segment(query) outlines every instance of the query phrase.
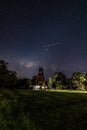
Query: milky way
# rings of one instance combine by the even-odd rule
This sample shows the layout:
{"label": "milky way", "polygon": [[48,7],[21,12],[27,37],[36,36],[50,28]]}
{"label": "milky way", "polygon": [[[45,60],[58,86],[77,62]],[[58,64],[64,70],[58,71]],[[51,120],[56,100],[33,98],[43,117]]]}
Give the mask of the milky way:
{"label": "milky way", "polygon": [[83,1],[79,0],[45,0],[40,1],[38,0],[34,0],[30,1],[22,0],[21,2],[13,0],[14,1],[8,1],[5,0],[0,2],[0,57],[5,60],[9,62],[9,67],[12,69],[16,70],[19,76],[30,77],[37,74],[39,66],[43,66],[46,77],[52,76],[55,71],[60,71],[64,72],[67,76],[70,76],[73,72],[78,71],[83,72],[87,72],[87,2],[84,0]]}

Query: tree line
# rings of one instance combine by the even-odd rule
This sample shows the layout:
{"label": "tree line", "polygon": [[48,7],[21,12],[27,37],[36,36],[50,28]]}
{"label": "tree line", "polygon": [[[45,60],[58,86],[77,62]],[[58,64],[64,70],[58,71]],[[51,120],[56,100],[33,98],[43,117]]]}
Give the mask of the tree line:
{"label": "tree line", "polygon": [[[60,72],[55,72],[55,73],[51,78],[50,76],[47,82],[46,82],[49,90],[50,89],[66,89],[81,90],[87,90],[87,73],[75,72],[72,74],[71,78],[67,78],[64,73]],[[0,88],[7,88],[14,89],[12,88],[19,89],[29,89],[32,87],[30,86],[37,85],[36,82],[36,76],[34,76],[30,79],[31,78],[19,78],[17,77],[17,73],[14,71],[9,70],[8,67],[8,63],[3,60],[0,60]]]}
{"label": "tree line", "polygon": [[49,78],[48,83],[48,87],[52,89],[52,88],[55,89],[65,89],[80,90],[87,90],[87,73],[75,72],[72,74],[71,78],[67,78],[62,72],[55,72],[54,76]]}

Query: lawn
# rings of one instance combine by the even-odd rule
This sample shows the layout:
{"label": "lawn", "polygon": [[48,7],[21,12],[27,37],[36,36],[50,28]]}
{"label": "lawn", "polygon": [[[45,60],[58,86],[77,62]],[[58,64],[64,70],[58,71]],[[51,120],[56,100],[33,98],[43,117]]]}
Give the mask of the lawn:
{"label": "lawn", "polygon": [[39,91],[19,90],[10,90],[0,89],[0,130],[87,130],[87,93],[76,92],[70,91]]}

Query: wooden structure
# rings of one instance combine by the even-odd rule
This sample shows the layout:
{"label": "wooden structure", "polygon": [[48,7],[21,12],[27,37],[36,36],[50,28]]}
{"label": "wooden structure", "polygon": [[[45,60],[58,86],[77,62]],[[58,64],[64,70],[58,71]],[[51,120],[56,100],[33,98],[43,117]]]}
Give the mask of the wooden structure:
{"label": "wooden structure", "polygon": [[41,86],[45,86],[46,85],[44,75],[43,71],[43,67],[39,67],[39,69],[37,79],[37,84]]}

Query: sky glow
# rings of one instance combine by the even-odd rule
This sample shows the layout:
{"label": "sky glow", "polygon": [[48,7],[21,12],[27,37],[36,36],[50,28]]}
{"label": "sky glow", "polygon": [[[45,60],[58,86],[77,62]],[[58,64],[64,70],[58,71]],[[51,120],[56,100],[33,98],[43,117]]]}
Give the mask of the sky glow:
{"label": "sky glow", "polygon": [[0,2],[0,59],[3,59],[9,62],[9,67],[14,70],[17,71],[18,75],[22,77],[31,77],[37,74],[39,66],[43,66],[46,77],[52,76],[53,75],[55,71],[60,72],[60,71],[64,73],[68,76],[71,76],[72,73],[76,71],[83,72],[87,72],[87,2],[84,1],[86,0],[81,1],[71,0],[41,0],[43,1],[36,0],[28,1],[24,0],[20,1],[22,2],[13,0],[14,1],[8,1],[8,2],[5,0]]}

